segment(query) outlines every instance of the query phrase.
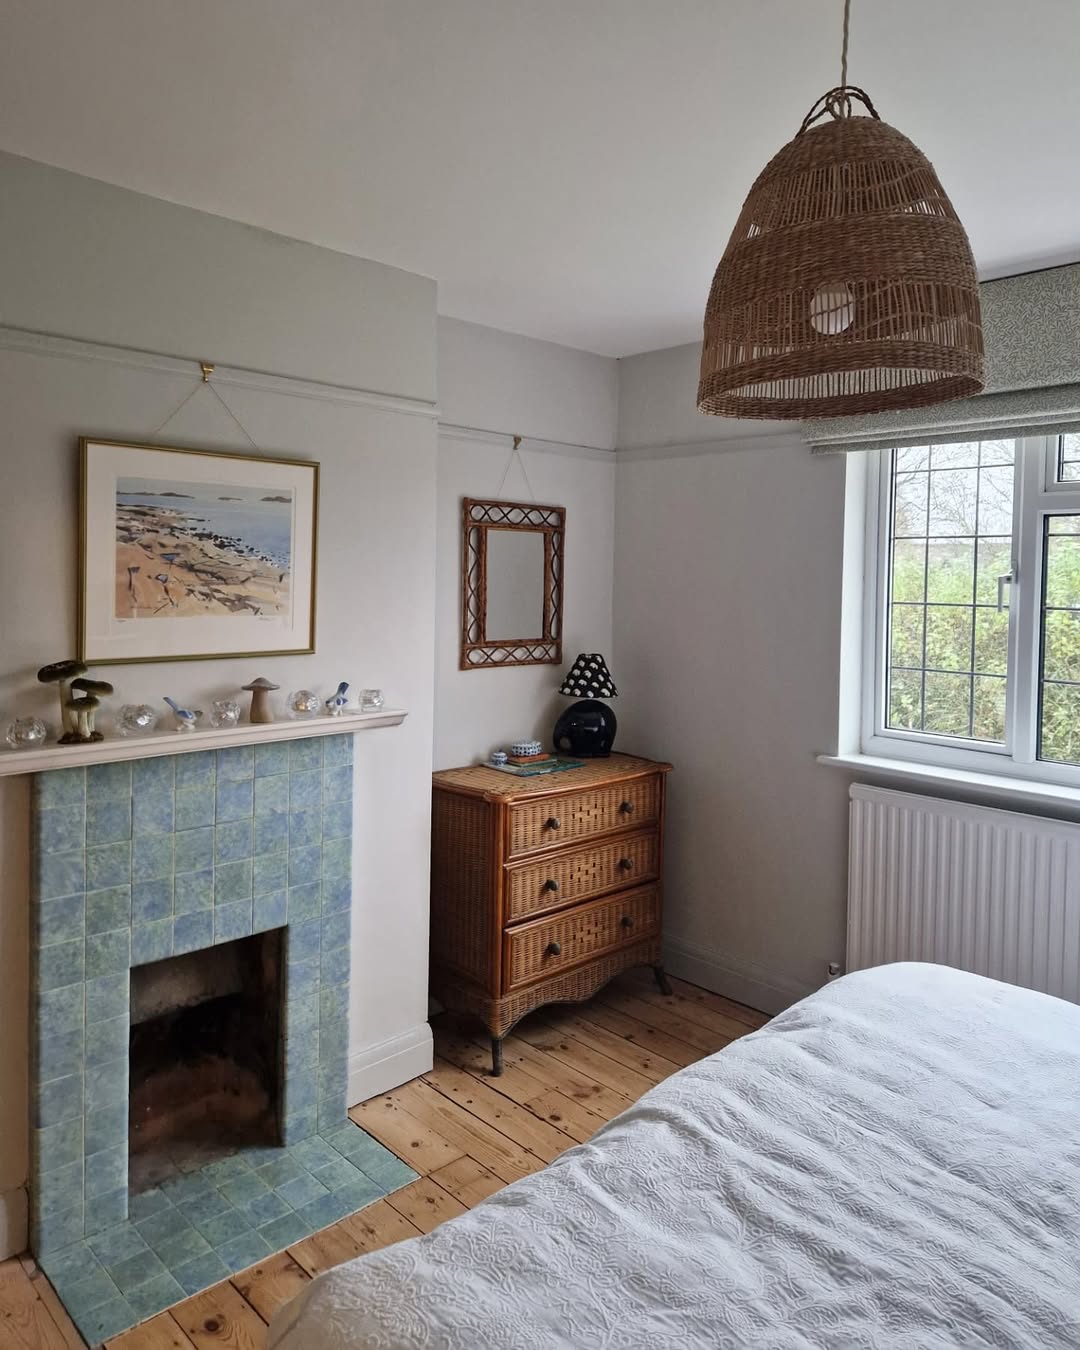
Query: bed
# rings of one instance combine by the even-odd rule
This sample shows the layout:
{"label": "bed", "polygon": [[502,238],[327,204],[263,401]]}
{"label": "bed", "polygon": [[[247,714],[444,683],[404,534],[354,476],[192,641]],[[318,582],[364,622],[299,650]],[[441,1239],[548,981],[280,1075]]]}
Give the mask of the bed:
{"label": "bed", "polygon": [[1080,1344],[1080,1008],[1053,998],[938,966],[903,963],[849,975],[791,1008],[762,1029],[666,1080],[587,1142],[433,1232],[338,1267],[316,1280],[274,1319],[270,1350],[689,1350],[696,1347],[841,1348],[1000,1346],[1015,1350],[1075,1350]]}

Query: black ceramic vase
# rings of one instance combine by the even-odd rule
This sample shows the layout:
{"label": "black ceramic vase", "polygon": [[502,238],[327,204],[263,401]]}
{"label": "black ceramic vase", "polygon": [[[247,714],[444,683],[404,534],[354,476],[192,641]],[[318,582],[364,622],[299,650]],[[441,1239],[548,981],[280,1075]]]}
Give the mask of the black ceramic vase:
{"label": "black ceramic vase", "polygon": [[617,728],[617,720],[612,707],[595,699],[583,699],[569,707],[557,720],[553,732],[554,748],[561,753],[578,758],[602,758],[610,755]]}

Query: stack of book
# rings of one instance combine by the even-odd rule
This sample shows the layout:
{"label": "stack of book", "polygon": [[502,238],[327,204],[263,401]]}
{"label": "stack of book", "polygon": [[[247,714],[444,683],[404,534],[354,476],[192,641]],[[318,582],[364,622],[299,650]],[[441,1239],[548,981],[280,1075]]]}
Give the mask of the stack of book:
{"label": "stack of book", "polygon": [[557,758],[554,754],[546,752],[533,753],[535,754],[522,755],[508,754],[507,761],[510,764],[520,766],[539,764],[556,759]]}

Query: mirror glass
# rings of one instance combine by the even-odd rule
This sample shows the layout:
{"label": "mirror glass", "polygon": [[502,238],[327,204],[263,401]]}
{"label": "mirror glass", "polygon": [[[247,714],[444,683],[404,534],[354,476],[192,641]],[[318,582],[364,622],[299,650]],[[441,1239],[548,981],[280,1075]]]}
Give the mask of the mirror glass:
{"label": "mirror glass", "polygon": [[542,531],[489,527],[487,534],[487,595],[486,636],[489,641],[505,641],[517,639],[541,640],[544,630],[544,535]]}

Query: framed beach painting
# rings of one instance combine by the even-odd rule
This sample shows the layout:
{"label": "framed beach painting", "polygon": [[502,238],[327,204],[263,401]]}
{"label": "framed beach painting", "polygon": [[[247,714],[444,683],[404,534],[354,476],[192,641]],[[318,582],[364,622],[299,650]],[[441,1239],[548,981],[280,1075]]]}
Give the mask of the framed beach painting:
{"label": "framed beach painting", "polygon": [[318,463],[82,438],[81,442],[81,567],[79,597],[79,657],[90,664],[309,653],[314,652]]}

